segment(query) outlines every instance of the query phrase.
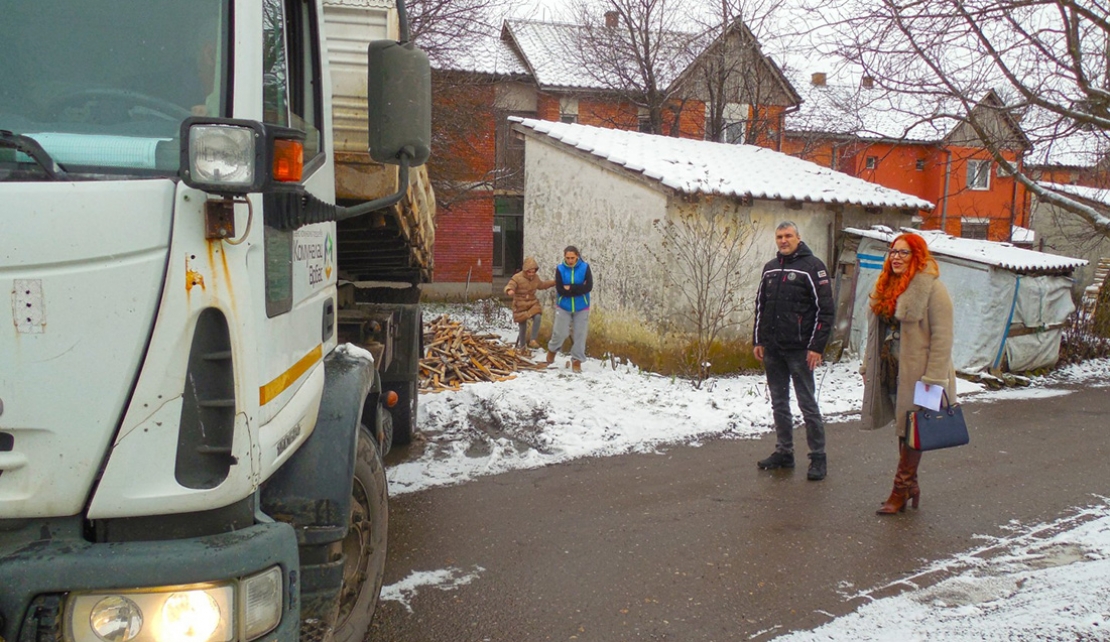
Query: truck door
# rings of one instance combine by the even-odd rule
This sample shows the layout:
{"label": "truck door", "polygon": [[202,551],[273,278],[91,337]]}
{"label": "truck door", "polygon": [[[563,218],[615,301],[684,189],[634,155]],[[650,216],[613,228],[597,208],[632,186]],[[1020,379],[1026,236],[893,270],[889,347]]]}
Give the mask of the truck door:
{"label": "truck door", "polygon": [[[263,198],[266,317],[259,347],[260,379],[260,422],[264,424],[274,417],[311,377],[314,387],[322,386],[322,359],[334,346],[335,223],[314,224],[294,230],[284,229],[276,213],[290,205],[279,195],[267,195]],[[262,84],[264,122],[305,131],[303,182],[308,190],[323,201],[334,202],[334,173],[324,151],[325,137],[320,134],[326,128],[320,70],[317,21],[313,4],[299,0],[263,0],[264,43]]]}

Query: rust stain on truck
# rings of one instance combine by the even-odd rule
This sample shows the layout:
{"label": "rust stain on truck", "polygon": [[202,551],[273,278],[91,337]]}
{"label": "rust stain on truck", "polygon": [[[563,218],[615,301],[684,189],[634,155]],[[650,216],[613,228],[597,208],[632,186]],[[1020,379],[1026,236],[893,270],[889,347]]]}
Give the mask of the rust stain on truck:
{"label": "rust stain on truck", "polygon": [[190,265],[190,259],[196,257],[191,255],[186,257],[186,281],[185,286],[187,293],[191,293],[192,288],[195,286],[199,286],[202,290],[206,290],[206,287],[203,275],[199,272],[192,269]]}

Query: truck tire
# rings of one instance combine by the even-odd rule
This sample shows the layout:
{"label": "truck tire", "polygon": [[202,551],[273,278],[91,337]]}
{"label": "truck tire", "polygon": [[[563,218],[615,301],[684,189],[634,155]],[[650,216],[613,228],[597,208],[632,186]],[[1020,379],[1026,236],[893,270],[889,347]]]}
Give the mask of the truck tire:
{"label": "truck tire", "polygon": [[399,398],[395,407],[391,410],[393,417],[393,434],[392,445],[408,445],[416,432],[418,397],[418,386],[416,382],[398,384],[394,389]]}
{"label": "truck tire", "polygon": [[343,542],[345,558],[343,587],[340,593],[339,613],[334,631],[333,642],[363,642],[372,620],[382,587],[384,572],[388,526],[387,483],[381,455],[371,434],[363,427],[359,430],[349,533]]}

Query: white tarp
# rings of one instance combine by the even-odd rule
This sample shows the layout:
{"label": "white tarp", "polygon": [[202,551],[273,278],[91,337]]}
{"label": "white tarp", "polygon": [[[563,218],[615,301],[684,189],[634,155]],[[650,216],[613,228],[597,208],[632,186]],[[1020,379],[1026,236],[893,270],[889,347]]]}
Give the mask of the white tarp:
{"label": "white tarp", "polygon": [[[1061,336],[1060,326],[1075,308],[1070,295],[1072,279],[1062,276],[1037,276],[1021,275],[1004,268],[967,259],[935,254],[943,281],[953,300],[955,333],[953,351],[954,365],[958,371],[976,372],[1001,366],[1004,357],[1010,371],[1027,371],[1054,365],[1057,361]],[[849,349],[857,355],[866,341],[868,298],[881,269],[888,244],[887,239],[861,237],[856,254],[858,268],[848,344]],[[1019,336],[1008,336],[1013,331],[1026,332],[1025,328],[1036,330]]]}

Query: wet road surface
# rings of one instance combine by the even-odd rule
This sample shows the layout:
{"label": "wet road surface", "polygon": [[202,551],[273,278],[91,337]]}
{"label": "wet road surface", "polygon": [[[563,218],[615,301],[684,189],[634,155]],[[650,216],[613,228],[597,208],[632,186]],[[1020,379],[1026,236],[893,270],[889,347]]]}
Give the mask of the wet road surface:
{"label": "wet road surface", "polygon": [[396,600],[379,603],[369,640],[399,642],[590,640],[610,642],[641,640],[701,641],[764,640],[791,630],[812,628],[859,606],[846,596],[900,579],[927,563],[983,544],[977,535],[1002,536],[1011,519],[1026,525],[1056,519],[1110,494],[1109,391],[1091,388],[1059,397],[964,405],[971,431],[970,446],[924,454],[920,470],[921,508],[891,518],[873,514],[889,492],[898,453],[892,431],[859,431],[857,422],[828,424],[829,478],[820,482],[807,481],[804,439],[793,471],[758,471],[755,462],[772,452],[775,438],[709,441],[699,447],[673,446],[661,455],[631,455],[594,459],[489,477],[457,486],[392,497],[386,586],[417,572],[455,568],[478,575],[471,583],[446,591],[424,586],[410,601],[412,612]]}

